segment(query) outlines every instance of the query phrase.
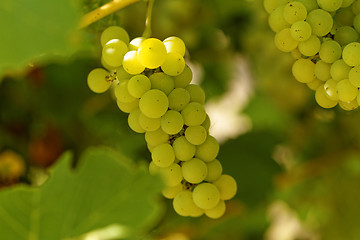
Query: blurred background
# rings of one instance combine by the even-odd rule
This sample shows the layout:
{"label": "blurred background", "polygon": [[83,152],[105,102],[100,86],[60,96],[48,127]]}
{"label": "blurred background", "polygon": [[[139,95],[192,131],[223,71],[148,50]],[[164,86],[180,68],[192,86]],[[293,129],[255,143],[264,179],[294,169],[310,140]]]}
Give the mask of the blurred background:
{"label": "blurred background", "polygon": [[[276,49],[273,42],[274,34],[268,26],[262,0],[156,0],[153,11],[153,36],[162,40],[169,36],[177,36],[183,39],[187,47],[187,62],[194,73],[194,82],[202,86],[207,95],[206,108],[211,120],[210,133],[216,137],[221,144],[219,158],[226,173],[234,176],[238,184],[238,192],[235,198],[228,202],[226,215],[218,220],[179,217],[172,209],[170,200],[161,199],[159,203],[164,209],[147,235],[149,239],[174,240],[204,239],[285,240],[352,240],[359,239],[360,193],[360,116],[359,111],[346,112],[338,107],[330,110],[323,109],[315,103],[314,92],[305,85],[297,82],[291,75],[292,56]],[[146,14],[146,2],[136,3],[104,18],[81,30],[76,30],[76,24],[80,16],[105,4],[106,0],[79,0],[68,2],[76,10],[67,12],[65,4],[53,6],[56,2],[38,1],[34,9],[55,9],[61,5],[58,15],[52,10],[45,17],[51,16],[52,20],[45,21],[28,10],[31,3],[22,3],[23,7],[18,12],[20,20],[6,19],[8,13],[17,7],[18,1],[5,1],[0,4],[0,20],[3,30],[0,34],[0,135],[0,191],[21,183],[32,184],[38,176],[44,174],[66,150],[72,150],[76,160],[88,147],[102,145],[110,147],[136,162],[151,161],[143,135],[132,132],[127,123],[127,115],[118,110],[112,93],[94,94],[88,88],[86,82],[87,75],[93,68],[101,67],[100,58],[101,49],[99,38],[102,31],[110,25],[120,25],[128,31],[131,39],[142,35]],[[30,30],[24,30],[28,24]]]}

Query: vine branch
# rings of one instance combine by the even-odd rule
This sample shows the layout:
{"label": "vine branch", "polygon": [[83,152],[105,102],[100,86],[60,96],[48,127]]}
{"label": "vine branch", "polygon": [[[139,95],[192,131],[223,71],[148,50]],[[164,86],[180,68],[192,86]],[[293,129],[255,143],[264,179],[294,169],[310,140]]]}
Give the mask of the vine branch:
{"label": "vine branch", "polygon": [[149,38],[152,34],[151,26],[152,18],[152,13],[153,5],[155,0],[148,0],[147,6],[147,10],[145,24],[145,29],[142,36],[145,38]]}

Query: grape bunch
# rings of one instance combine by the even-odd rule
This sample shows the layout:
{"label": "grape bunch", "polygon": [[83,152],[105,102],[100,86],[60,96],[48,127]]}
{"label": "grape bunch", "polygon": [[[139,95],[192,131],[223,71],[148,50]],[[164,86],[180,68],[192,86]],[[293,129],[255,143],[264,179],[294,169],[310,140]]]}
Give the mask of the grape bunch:
{"label": "grape bunch", "polygon": [[333,108],[338,104],[344,110],[352,110],[357,109],[360,103],[360,96],[359,92],[360,84],[360,45],[359,41],[360,25],[360,0],[297,0],[293,1],[279,0],[264,0],[264,6],[269,15],[268,22],[271,29],[276,33],[274,41],[277,48],[284,52],[290,52],[295,59],[292,68],[292,72],[295,79],[302,83],[306,83],[309,88],[315,91],[315,98],[317,103],[324,108]]}
{"label": "grape bunch", "polygon": [[209,134],[210,120],[204,108],[205,94],[201,87],[191,83],[193,74],[189,66],[185,64],[184,56],[186,51],[185,44],[180,38],[172,36],[162,41],[158,39],[138,37],[130,41],[127,33],[122,27],[112,26],[103,31],[101,36],[102,52],[102,64],[107,69],[97,68],[89,73],[87,81],[90,89],[96,93],[101,93],[109,89],[112,82],[116,83],[114,91],[119,109],[128,114],[128,126],[137,133],[145,133],[145,138],[152,160],[149,165],[149,174],[161,176],[166,186],[162,191],[164,198],[173,199],[173,208],[179,215],[184,216],[198,217],[205,213],[208,217],[215,219],[221,217],[225,212],[225,201],[233,198],[237,190],[237,185],[233,177],[222,172],[222,166],[217,157],[219,150],[219,144],[215,138]]}

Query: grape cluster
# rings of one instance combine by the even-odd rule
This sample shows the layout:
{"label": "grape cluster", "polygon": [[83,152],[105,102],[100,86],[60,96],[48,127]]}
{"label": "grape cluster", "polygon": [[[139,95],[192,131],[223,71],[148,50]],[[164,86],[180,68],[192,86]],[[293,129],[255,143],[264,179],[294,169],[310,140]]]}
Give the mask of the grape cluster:
{"label": "grape cluster", "polygon": [[124,112],[129,113],[128,118],[129,128],[138,133],[145,133],[145,138],[152,160],[149,165],[149,172],[153,175],[160,175],[166,185],[162,192],[163,196],[169,199],[173,199],[173,208],[179,215],[197,217],[205,213],[208,217],[216,219],[222,216],[225,212],[225,205],[224,201],[233,198],[237,190],[237,185],[233,177],[222,173],[222,165],[216,157],[219,151],[219,145],[216,139],[209,134],[210,120],[204,108],[205,94],[201,87],[192,83],[192,71],[185,63],[184,57],[186,49],[183,41],[177,37],[170,37],[162,41],[155,38],[146,38],[139,37],[129,41],[129,36],[123,28],[117,26],[113,26],[106,29],[101,35],[102,53],[102,64],[108,70],[97,68],[91,71],[88,76],[88,85],[91,90],[97,93],[105,92],[110,86],[113,81],[118,82],[114,90],[118,107]]}
{"label": "grape cluster", "polygon": [[292,70],[295,79],[302,83],[306,83],[309,88],[315,91],[315,98],[317,103],[324,108],[333,108],[339,103],[340,107],[345,110],[354,110],[360,105],[360,96],[359,92],[360,84],[360,45],[359,41],[360,25],[360,0],[297,0],[293,1],[281,0],[264,0],[264,6],[269,15],[268,22],[270,27],[275,33],[275,44],[278,49],[284,52],[291,52],[295,59]]}

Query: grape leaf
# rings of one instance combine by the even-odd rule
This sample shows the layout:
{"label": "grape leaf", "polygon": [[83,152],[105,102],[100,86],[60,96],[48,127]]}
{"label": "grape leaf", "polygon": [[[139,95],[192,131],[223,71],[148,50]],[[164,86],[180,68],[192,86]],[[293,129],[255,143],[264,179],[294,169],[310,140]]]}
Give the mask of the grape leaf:
{"label": "grape leaf", "polygon": [[121,154],[106,148],[95,148],[86,151],[80,160],[80,164],[74,172],[69,168],[71,160],[71,154],[67,153],[63,155],[53,170],[47,182],[39,187],[18,186],[0,191],[0,227],[1,239],[48,239],[55,240],[75,237],[94,230],[116,224],[122,228],[127,237],[133,237],[140,234],[157,222],[160,211],[160,207],[155,199],[160,192],[162,185],[160,180],[151,176],[143,168],[135,169]]}
{"label": "grape leaf", "polygon": [[38,57],[43,57],[43,53],[65,53],[70,50],[72,38],[72,34],[76,28],[78,23],[79,15],[73,3],[69,0],[34,0],[30,1],[24,0],[0,0],[0,7],[0,72],[6,68],[16,68],[21,67]]}

